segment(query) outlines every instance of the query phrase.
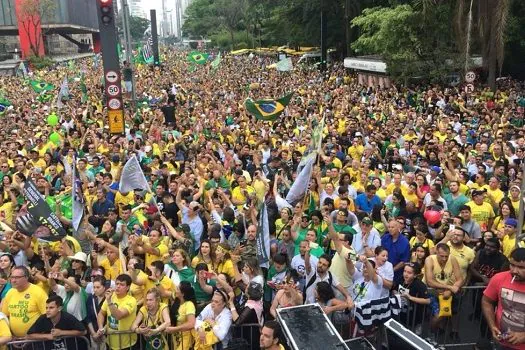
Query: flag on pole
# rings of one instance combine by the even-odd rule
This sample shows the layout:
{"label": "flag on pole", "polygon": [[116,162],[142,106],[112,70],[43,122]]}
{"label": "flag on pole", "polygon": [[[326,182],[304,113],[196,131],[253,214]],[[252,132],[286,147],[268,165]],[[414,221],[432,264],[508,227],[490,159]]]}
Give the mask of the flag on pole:
{"label": "flag on pole", "polygon": [[82,94],[81,99],[81,103],[83,103],[87,102],[88,98],[87,89],[85,82],[85,77],[84,73],[82,73],[80,81],[80,89]]}
{"label": "flag on pole", "polygon": [[12,105],[10,101],[6,98],[4,97],[3,93],[0,93],[0,115],[3,115],[6,111],[8,108],[8,107]]}
{"label": "flag on pole", "polygon": [[123,168],[121,177],[119,185],[119,191],[123,193],[127,193],[137,189],[145,190],[151,192],[150,188],[148,183],[137,159],[134,154],[126,163]]}
{"label": "flag on pole", "polygon": [[49,83],[47,83],[39,81],[32,80],[30,83],[33,89],[36,93],[40,93],[44,91],[51,91],[55,89],[55,86]]}
{"label": "flag on pole", "polygon": [[67,76],[65,76],[60,88],[57,99],[57,108],[62,108],[63,106],[63,99],[68,99],[69,97],[69,89]]}
{"label": "flag on pole", "polygon": [[82,191],[82,184],[77,172],[75,159],[73,159],[72,172],[72,190],[71,194],[72,198],[72,224],[74,231],[78,231],[81,222],[84,215],[85,200]]}
{"label": "flag on pole", "polygon": [[317,152],[312,152],[305,157],[301,162],[305,165],[300,171],[298,175],[292,185],[286,197],[286,201],[291,204],[294,205],[302,200],[308,188],[309,183],[311,178],[314,164],[316,160]]}
{"label": "flag on pole", "polygon": [[154,58],[152,48],[153,45],[153,41],[151,37],[149,37],[145,44],[142,48],[142,58],[145,64],[153,64],[154,62]]}
{"label": "flag on pole", "polygon": [[207,61],[209,55],[205,53],[203,53],[196,51],[192,51],[188,56],[188,60],[193,63],[198,64],[205,64]]}
{"label": "flag on pole", "polygon": [[244,104],[247,111],[251,114],[255,116],[258,120],[269,121],[275,121],[277,118],[284,110],[289,103],[294,92],[292,92],[276,100],[272,99],[266,99],[254,101],[250,98],[246,99]]}
{"label": "flag on pole", "polygon": [[22,61],[21,61],[17,69],[16,75],[19,76],[23,76],[21,77],[26,78],[28,74],[28,71],[26,67],[24,62]]}
{"label": "flag on pole", "polygon": [[270,245],[270,241],[269,222],[267,209],[265,201],[263,203],[260,211],[257,231],[256,244],[257,252],[257,256],[260,266],[263,267],[269,268]]}
{"label": "flag on pole", "polygon": [[219,52],[217,56],[211,63],[212,69],[215,70],[219,67],[221,60],[221,53]]}
{"label": "flag on pole", "polygon": [[289,57],[285,58],[284,58],[278,62],[277,61],[276,68],[277,70],[282,72],[287,71],[291,71],[293,68],[292,59]]}

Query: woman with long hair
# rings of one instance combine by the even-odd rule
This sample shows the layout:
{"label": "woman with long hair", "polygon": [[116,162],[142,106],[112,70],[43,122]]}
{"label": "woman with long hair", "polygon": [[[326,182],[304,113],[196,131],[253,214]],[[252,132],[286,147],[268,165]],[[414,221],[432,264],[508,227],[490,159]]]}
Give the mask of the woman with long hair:
{"label": "woman with long hair", "polygon": [[507,197],[500,202],[499,207],[499,212],[498,210],[499,215],[494,219],[493,224],[491,229],[494,231],[498,231],[503,230],[505,224],[505,220],[509,218],[516,218],[516,212],[512,203]]}
{"label": "woman with long hair", "polygon": [[220,243],[215,250],[216,261],[217,265],[217,269],[216,274],[224,274],[231,279],[235,278],[235,273],[234,264],[231,258],[230,253],[230,246],[226,243]]}
{"label": "woman with long hair", "polygon": [[239,271],[236,263],[234,264],[235,278],[235,283],[241,290],[245,290],[249,283],[253,281],[257,282],[262,286],[264,286],[264,278],[257,258],[251,257],[244,259],[243,264],[242,271]]}
{"label": "woman with long hair", "polygon": [[[420,243],[416,243],[411,250],[411,257],[410,262],[413,263],[418,263],[420,267],[424,267],[424,265],[426,258],[430,255],[430,251],[428,247],[426,247]],[[425,271],[424,268],[421,268],[420,276],[418,276],[419,278],[423,280]]]}
{"label": "woman with long hair", "polygon": [[394,275],[393,265],[388,261],[388,251],[382,246],[376,247],[374,252],[375,254],[374,260],[377,273],[382,279],[383,283],[382,282],[383,289],[381,297],[385,297],[388,296],[393,285],[393,281]]}
{"label": "woman with long hair", "polygon": [[404,197],[400,191],[399,192],[395,190],[393,191],[391,203],[389,202],[385,204],[389,218],[394,218],[399,216],[403,216],[406,217],[406,201]]}
{"label": "woman with long hair", "polygon": [[195,292],[190,282],[182,281],[176,290],[175,299],[170,308],[170,313],[171,325],[166,328],[166,333],[173,334],[173,340],[174,348],[178,350],[189,350],[193,345],[193,336],[195,324],[196,310],[196,303]]}
{"label": "woman with long hair", "polygon": [[333,320],[333,316],[336,311],[342,311],[348,308],[348,304],[344,301],[340,300],[335,297],[334,291],[332,287],[327,281],[322,281],[317,283],[315,290],[315,294],[316,300],[327,315]]}
{"label": "woman with long hair", "polygon": [[209,272],[215,271],[215,265],[216,267],[215,258],[215,254],[211,247],[211,242],[207,239],[201,241],[198,253],[192,260],[191,266],[195,269],[196,265],[200,263],[207,263]]}
{"label": "woman with long hair", "polygon": [[276,313],[277,309],[282,308],[301,305],[303,304],[303,295],[299,288],[299,276],[296,270],[292,269],[287,272],[285,278],[279,286],[279,289],[273,299],[270,309],[270,313],[275,319],[277,315]]}
{"label": "woman with long hair", "polygon": [[166,339],[163,333],[170,324],[170,316],[168,306],[161,302],[161,292],[155,287],[148,290],[146,294],[145,304],[140,309],[131,327],[132,331],[143,336],[147,344],[145,348],[158,348],[153,346],[162,343],[162,349],[168,348]]}
{"label": "woman with long hair", "polygon": [[173,251],[171,259],[168,263],[165,269],[167,276],[171,279],[175,286],[179,285],[181,281],[191,281],[194,277],[195,274],[190,261],[189,257],[184,249],[178,248]]}
{"label": "woman with long hair", "polygon": [[280,210],[280,217],[275,221],[275,225],[276,239],[281,239],[281,234],[284,228],[290,225],[292,216],[292,211],[290,208],[286,207]]}

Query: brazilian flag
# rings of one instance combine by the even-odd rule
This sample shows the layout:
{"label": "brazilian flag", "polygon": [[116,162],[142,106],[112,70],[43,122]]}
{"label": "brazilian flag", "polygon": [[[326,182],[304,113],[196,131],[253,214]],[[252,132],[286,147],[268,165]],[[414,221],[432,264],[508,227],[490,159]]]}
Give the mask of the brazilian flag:
{"label": "brazilian flag", "polygon": [[272,99],[266,99],[254,101],[250,98],[246,99],[244,104],[247,111],[251,114],[255,116],[258,120],[269,121],[275,121],[279,115],[283,112],[285,108],[289,103],[294,92],[292,92],[276,100]]}
{"label": "brazilian flag", "polygon": [[42,103],[44,103],[49,102],[52,98],[53,100],[53,95],[48,94],[44,93],[41,93],[37,98],[38,101]]}
{"label": "brazilian flag", "polygon": [[49,83],[41,82],[32,80],[31,82],[30,82],[33,89],[36,93],[40,93],[44,91],[51,91],[55,89],[55,86]]}
{"label": "brazilian flag", "polygon": [[0,96],[0,115],[3,115],[9,106],[11,106],[11,102],[2,96]]}
{"label": "brazilian flag", "polygon": [[199,52],[197,51],[192,51],[188,56],[188,60],[193,63],[197,64],[201,64],[201,65],[206,63],[208,58],[208,54]]}

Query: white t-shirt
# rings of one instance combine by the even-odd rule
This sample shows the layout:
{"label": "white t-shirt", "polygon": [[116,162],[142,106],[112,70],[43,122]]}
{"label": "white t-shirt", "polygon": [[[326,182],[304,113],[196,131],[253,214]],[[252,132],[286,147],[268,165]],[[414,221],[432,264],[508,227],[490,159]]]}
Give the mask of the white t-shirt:
{"label": "white t-shirt", "polygon": [[[390,262],[386,261],[385,264],[377,268],[376,269],[377,274],[383,279],[390,281],[393,281],[394,277],[394,273],[393,266]],[[389,296],[390,292],[391,291],[383,286],[382,291],[381,298]],[[374,260],[375,262],[375,257]]]}
{"label": "white t-shirt", "polygon": [[[304,258],[299,254],[298,254],[293,257],[290,265],[292,269],[295,269],[303,280],[306,277],[305,262]],[[317,267],[318,258],[314,257],[315,256],[310,256],[310,261],[311,269],[315,271]]]}
{"label": "white t-shirt", "polygon": [[383,291],[383,282],[382,278],[378,274],[377,283],[375,283],[371,280],[365,282],[362,272],[357,269],[356,270],[353,277],[354,283],[353,287],[351,291],[352,299],[356,302],[367,301],[371,300],[380,299]]}
{"label": "white t-shirt", "polygon": [[341,256],[337,251],[332,260],[332,263],[329,269],[332,273],[340,282],[344,288],[348,290],[353,284],[352,277],[349,272],[346,266],[346,258],[350,252],[352,256],[357,255],[353,249],[349,249],[343,246],[341,252]]}
{"label": "white t-shirt", "polygon": [[[73,293],[65,311],[74,316],[77,320],[82,321],[81,306],[82,299],[79,291],[78,293]],[[60,285],[56,285],[55,293],[59,296],[64,300],[66,299],[67,293],[64,286]]]}
{"label": "white t-shirt", "polygon": [[334,290],[340,284],[335,275],[328,271],[322,278],[317,272],[317,268],[311,269],[310,273],[306,278],[307,285],[311,278],[315,275],[316,277],[315,281],[306,289],[306,300],[305,304],[315,303],[315,291],[317,283],[324,281],[330,283],[330,275],[332,275],[332,281],[331,285]]}

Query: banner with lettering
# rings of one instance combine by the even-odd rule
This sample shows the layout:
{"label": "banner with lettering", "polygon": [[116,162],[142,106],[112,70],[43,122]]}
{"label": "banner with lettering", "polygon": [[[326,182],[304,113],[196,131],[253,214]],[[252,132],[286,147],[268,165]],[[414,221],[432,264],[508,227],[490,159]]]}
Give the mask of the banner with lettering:
{"label": "banner with lettering", "polygon": [[31,178],[28,178],[25,184],[23,192],[27,203],[20,211],[16,221],[16,229],[27,236],[33,236],[50,241],[60,241],[66,234],[65,230],[56,214],[52,212],[49,206]]}

